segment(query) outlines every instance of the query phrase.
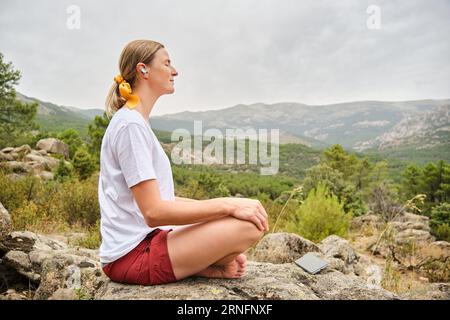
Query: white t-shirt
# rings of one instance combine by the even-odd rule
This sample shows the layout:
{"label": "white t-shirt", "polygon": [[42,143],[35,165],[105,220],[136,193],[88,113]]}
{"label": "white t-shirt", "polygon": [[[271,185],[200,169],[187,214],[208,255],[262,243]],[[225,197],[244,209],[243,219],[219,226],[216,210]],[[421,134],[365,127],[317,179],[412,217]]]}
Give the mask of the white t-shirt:
{"label": "white t-shirt", "polygon": [[[101,264],[106,264],[112,262],[125,255],[133,249],[155,228],[151,228],[147,225],[130,189],[133,186],[144,180],[157,179],[162,201],[175,201],[173,179],[170,161],[152,130],[149,122],[137,111],[124,106],[114,114],[106,130],[102,141],[100,157],[100,171],[98,192],[101,216],[101,229],[102,241],[99,252]],[[175,228],[175,226],[159,226],[160,229],[166,229]]]}

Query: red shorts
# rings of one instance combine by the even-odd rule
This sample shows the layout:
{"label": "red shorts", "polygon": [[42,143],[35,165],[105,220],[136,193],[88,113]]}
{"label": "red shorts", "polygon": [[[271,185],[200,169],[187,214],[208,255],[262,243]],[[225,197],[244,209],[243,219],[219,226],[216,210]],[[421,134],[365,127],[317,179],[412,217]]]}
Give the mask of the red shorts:
{"label": "red shorts", "polygon": [[108,277],[113,281],[123,283],[145,285],[154,285],[168,283],[177,281],[173,271],[167,248],[167,234],[174,229],[164,230],[156,228],[135,248],[124,256],[104,266],[103,270]]}

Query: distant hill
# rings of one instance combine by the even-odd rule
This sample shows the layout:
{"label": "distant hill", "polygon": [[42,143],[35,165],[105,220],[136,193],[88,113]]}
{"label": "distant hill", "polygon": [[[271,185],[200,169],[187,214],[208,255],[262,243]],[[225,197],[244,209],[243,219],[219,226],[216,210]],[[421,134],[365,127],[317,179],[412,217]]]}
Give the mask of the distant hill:
{"label": "distant hill", "polygon": [[312,147],[322,148],[337,143],[346,148],[358,150],[357,146],[365,141],[375,138],[391,129],[404,118],[413,114],[429,111],[435,107],[450,104],[450,99],[445,100],[428,100],[397,102],[364,101],[325,105],[308,105],[297,103],[281,103],[271,104],[257,103],[249,105],[242,104],[219,110],[196,112],[184,112],[153,117],[156,128],[169,128],[176,120],[179,127],[192,125],[194,120],[201,120],[204,128],[216,128],[220,129],[231,128],[278,128],[281,135],[295,137],[302,143]]}
{"label": "distant hill", "polygon": [[96,117],[94,116],[103,114],[103,110],[99,109],[81,109],[77,108],[57,105],[49,102],[45,102],[35,98],[28,97],[17,92],[17,98],[22,101],[27,102],[34,102],[38,103],[37,118],[37,122],[40,126],[42,130],[58,132],[62,131],[68,128],[72,128],[80,132],[83,136],[87,134],[87,130],[88,124]]}
{"label": "distant hill", "polygon": [[[224,135],[226,129],[240,128],[245,129],[280,129],[280,144],[290,144],[289,150],[294,150],[286,160],[300,161],[295,152],[304,153],[306,149],[319,151],[333,144],[339,143],[347,150],[372,156],[398,159],[405,162],[413,162],[421,164],[442,159],[450,162],[450,123],[449,111],[450,99],[445,100],[426,100],[397,102],[365,101],[316,106],[294,103],[285,103],[269,104],[257,103],[249,105],[242,104],[223,109],[198,112],[188,111],[160,116],[151,116],[150,124],[163,143],[171,143],[171,132],[178,128],[184,128],[193,133],[194,120],[202,120],[202,132],[210,128],[220,129]],[[104,110],[95,108],[87,109],[57,105],[49,102],[45,102],[18,93],[18,98],[24,101],[33,101],[39,104],[37,119],[42,129],[50,131],[62,131],[68,128],[78,130],[82,136],[86,136],[88,124],[98,115],[102,115]],[[293,147],[294,143],[308,147],[301,150]],[[290,162],[288,171],[295,171]],[[317,161],[317,153],[312,157]]]}
{"label": "distant hill", "polygon": [[367,153],[375,153],[389,157],[405,160],[410,160],[419,164],[424,164],[429,161],[437,161],[443,159],[449,162],[450,156],[450,105],[435,107],[427,112],[417,113],[411,115],[404,118],[391,129],[374,139],[363,142],[358,146],[360,151]]}

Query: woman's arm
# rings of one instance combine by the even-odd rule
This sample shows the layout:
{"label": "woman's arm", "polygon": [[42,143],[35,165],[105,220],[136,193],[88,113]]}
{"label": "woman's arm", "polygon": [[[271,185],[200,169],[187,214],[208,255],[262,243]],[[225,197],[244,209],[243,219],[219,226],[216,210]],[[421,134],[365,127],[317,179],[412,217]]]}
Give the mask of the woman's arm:
{"label": "woman's arm", "polygon": [[199,202],[200,200],[193,199],[182,197],[175,197],[175,201],[186,202]]}
{"label": "woman's arm", "polygon": [[156,179],[152,179],[141,182],[130,188],[133,194],[137,204],[143,215],[147,224],[151,227],[167,225],[183,225],[192,224],[200,222],[212,220],[227,216],[232,214],[236,206],[221,198],[197,201],[199,200],[187,199],[193,201],[166,201],[161,199],[157,181]]}

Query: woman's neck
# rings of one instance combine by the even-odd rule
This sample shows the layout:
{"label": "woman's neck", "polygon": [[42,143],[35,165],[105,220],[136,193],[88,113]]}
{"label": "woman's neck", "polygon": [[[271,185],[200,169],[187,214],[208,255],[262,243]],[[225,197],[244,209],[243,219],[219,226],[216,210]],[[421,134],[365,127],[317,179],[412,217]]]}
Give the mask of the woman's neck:
{"label": "woman's neck", "polygon": [[136,106],[135,110],[136,110],[141,113],[144,118],[148,120],[150,116],[152,110],[156,102],[160,95],[159,95],[152,91],[149,87],[144,86],[135,89],[133,93],[139,95],[140,103]]}

